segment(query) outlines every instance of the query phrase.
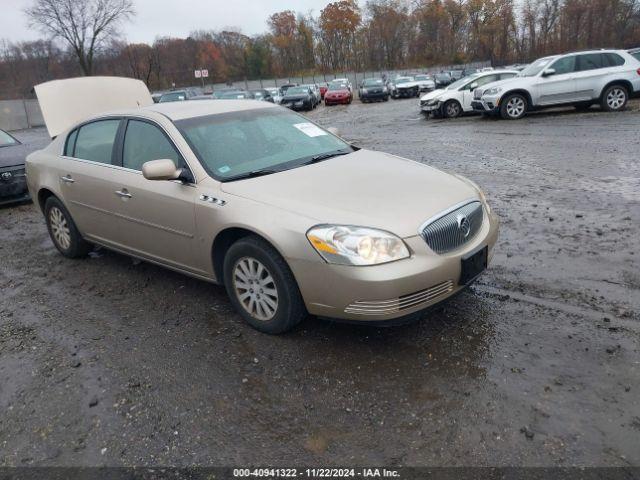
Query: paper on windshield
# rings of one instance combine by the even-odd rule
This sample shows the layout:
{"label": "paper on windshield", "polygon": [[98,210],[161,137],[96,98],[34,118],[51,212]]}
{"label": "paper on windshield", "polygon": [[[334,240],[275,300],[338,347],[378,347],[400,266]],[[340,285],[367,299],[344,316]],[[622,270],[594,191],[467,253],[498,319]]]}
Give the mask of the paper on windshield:
{"label": "paper on windshield", "polygon": [[306,122],[304,123],[294,124],[293,126],[299,130],[303,133],[310,137],[315,137],[327,135],[327,133],[317,126],[311,123]]}

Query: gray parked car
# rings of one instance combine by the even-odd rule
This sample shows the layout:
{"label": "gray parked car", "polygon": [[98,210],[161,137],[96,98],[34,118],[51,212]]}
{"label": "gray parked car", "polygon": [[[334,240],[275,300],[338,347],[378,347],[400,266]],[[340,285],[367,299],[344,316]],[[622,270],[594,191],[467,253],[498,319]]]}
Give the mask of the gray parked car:
{"label": "gray parked car", "polygon": [[473,108],[479,112],[500,114],[504,119],[518,119],[523,117],[528,111],[557,106],[572,105],[583,110],[598,102],[604,111],[619,111],[624,109],[629,98],[640,93],[640,62],[625,50],[593,50],[546,57],[539,59],[528,66],[517,77],[487,85],[479,99],[474,99]]}

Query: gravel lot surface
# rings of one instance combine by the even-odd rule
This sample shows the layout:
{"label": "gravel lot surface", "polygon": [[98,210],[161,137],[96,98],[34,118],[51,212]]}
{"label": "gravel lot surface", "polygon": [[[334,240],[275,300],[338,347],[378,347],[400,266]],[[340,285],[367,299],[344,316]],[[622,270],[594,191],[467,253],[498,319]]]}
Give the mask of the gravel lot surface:
{"label": "gravel lot surface", "polygon": [[[501,235],[493,264],[475,286],[415,324],[385,329],[337,324],[311,318],[290,334],[274,337],[251,330],[233,311],[223,289],[103,249],[80,261],[66,260],[52,247],[40,212],[31,204],[0,209],[0,465],[315,465],[600,465],[640,465],[640,161],[640,115],[637,104],[625,113],[559,111],[538,114],[513,122],[468,117],[455,120],[426,120],[418,113],[415,99],[384,103],[320,108],[308,116],[325,126],[335,126],[356,145],[390,152],[468,176],[482,186],[501,219]],[[47,134],[40,129],[17,133],[18,138],[41,145]],[[402,214],[402,198],[398,198],[398,214]]]}

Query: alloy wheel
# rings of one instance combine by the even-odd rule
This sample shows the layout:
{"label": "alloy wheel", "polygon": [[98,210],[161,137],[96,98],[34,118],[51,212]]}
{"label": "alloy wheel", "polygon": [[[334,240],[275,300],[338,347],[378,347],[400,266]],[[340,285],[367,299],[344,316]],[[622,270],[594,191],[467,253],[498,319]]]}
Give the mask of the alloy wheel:
{"label": "alloy wheel", "polygon": [[50,209],[49,218],[52,233],[55,241],[62,249],[66,250],[70,248],[71,242],[71,233],[66,218],[63,213],[59,208],[54,206]]}
{"label": "alloy wheel", "polygon": [[252,317],[262,321],[267,321],[272,319],[276,313],[278,306],[278,291],[274,280],[271,274],[265,266],[258,260],[252,257],[242,257],[235,264],[233,272],[233,284],[236,296],[243,307]]}
{"label": "alloy wheel", "polygon": [[626,94],[622,89],[618,88],[613,88],[608,92],[606,100],[608,106],[613,110],[617,110],[621,108],[625,104],[626,98]]}
{"label": "alloy wheel", "polygon": [[453,101],[448,104],[447,105],[447,115],[449,118],[453,118],[458,116],[460,112],[460,108],[459,104],[454,101]]}
{"label": "alloy wheel", "polygon": [[514,96],[509,99],[506,107],[508,115],[513,118],[517,118],[521,116],[524,112],[525,108],[525,103],[523,99],[518,96]]}

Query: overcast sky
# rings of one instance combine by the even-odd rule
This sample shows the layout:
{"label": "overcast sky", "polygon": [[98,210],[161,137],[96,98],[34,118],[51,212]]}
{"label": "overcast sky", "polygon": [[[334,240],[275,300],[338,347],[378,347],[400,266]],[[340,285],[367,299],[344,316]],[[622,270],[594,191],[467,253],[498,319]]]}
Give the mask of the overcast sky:
{"label": "overcast sky", "polygon": [[[129,42],[151,42],[158,36],[171,36],[184,37],[194,30],[218,30],[229,27],[239,28],[243,33],[251,35],[263,32],[267,29],[266,22],[268,16],[275,12],[288,9],[304,13],[312,10],[316,15],[331,0],[133,0],[138,14],[132,22],[124,26],[123,33]],[[23,9],[31,4],[33,0],[0,0],[0,39],[7,39],[13,41],[41,39],[41,34],[28,28]]]}

